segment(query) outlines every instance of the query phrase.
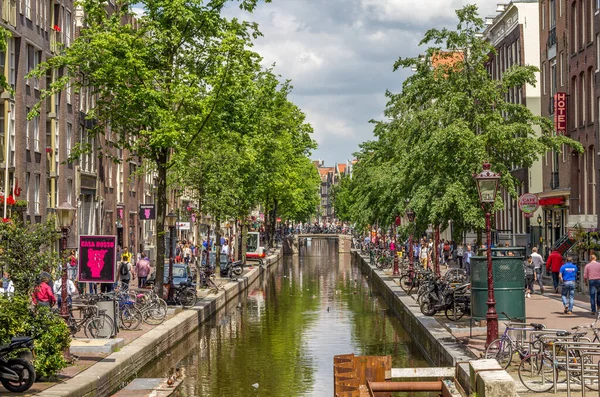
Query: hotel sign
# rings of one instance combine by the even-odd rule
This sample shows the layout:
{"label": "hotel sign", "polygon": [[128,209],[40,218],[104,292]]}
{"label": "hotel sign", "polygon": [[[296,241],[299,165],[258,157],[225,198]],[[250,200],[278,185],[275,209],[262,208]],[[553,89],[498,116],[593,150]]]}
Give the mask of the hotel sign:
{"label": "hotel sign", "polygon": [[554,121],[557,134],[566,135],[567,127],[567,94],[563,92],[557,92],[554,96]]}

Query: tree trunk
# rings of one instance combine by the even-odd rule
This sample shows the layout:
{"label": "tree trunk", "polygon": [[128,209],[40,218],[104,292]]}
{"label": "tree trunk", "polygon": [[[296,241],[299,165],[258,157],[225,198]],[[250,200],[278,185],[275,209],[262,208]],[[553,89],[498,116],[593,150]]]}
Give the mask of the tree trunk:
{"label": "tree trunk", "polygon": [[218,216],[217,215],[215,232],[216,258],[216,263],[220,265],[221,244],[220,239],[221,241],[220,220]]}
{"label": "tree trunk", "polygon": [[156,215],[156,251],[155,290],[159,297],[163,298],[164,269],[165,249],[165,220],[167,200],[167,170],[166,166],[167,160],[167,151],[165,150],[159,153],[157,164],[157,176]]}
{"label": "tree trunk", "polygon": [[274,199],[273,208],[271,213],[270,222],[271,220],[270,227],[269,236],[269,240],[267,248],[272,248],[273,244],[276,226],[277,213],[278,205],[278,201]]}
{"label": "tree trunk", "polygon": [[243,224],[242,222],[241,242],[240,240],[241,247],[241,251],[240,249],[242,263],[246,264],[246,248],[247,232],[248,226],[247,219],[244,219]]}
{"label": "tree trunk", "polygon": [[210,238],[210,233],[211,229],[210,226],[210,222],[207,226],[207,235],[206,239],[207,243],[206,254],[206,266],[209,267],[210,265],[210,253],[211,249]]}
{"label": "tree trunk", "polygon": [[236,220],[236,232],[237,252],[237,260],[240,261],[242,260],[242,233],[241,222],[240,220]]}

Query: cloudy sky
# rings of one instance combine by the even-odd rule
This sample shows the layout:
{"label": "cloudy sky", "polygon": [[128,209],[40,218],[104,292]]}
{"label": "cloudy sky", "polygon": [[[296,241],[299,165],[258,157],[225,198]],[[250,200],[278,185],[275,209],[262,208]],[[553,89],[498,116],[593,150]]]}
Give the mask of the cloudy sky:
{"label": "cloudy sky", "polygon": [[[268,4],[260,4],[253,14],[244,13],[233,6],[227,10],[228,15],[257,22],[264,36],[256,41],[255,50],[264,57],[265,67],[276,62],[276,72],[293,83],[294,89],[291,100],[303,110],[315,131],[314,137],[319,146],[312,158],[324,160],[329,166],[350,159],[360,143],[372,138],[370,119],[382,119],[386,101],[384,94],[387,89],[397,93],[410,70],[393,72],[393,64],[397,58],[414,56],[419,53],[418,43],[426,30],[435,27],[456,27],[456,20],[454,10],[474,1],[458,0],[275,0]],[[497,2],[478,0],[480,15],[485,16],[494,12]]]}

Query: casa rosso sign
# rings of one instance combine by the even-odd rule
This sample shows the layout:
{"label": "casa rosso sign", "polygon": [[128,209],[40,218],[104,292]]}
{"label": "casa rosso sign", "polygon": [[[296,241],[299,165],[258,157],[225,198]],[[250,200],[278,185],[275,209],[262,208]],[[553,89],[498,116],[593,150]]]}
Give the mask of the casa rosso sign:
{"label": "casa rosso sign", "polygon": [[554,96],[554,118],[555,126],[557,134],[565,135],[567,128],[567,94],[564,92],[557,92]]}
{"label": "casa rosso sign", "polygon": [[535,195],[530,193],[526,193],[519,197],[518,205],[519,209],[523,212],[526,217],[529,215],[530,216],[538,209],[540,205],[538,197]]}

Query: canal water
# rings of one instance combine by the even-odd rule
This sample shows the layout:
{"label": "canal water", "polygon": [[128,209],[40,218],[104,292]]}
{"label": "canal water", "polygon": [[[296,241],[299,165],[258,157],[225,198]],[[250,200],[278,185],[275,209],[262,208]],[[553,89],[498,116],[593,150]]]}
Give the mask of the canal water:
{"label": "canal water", "polygon": [[185,371],[185,380],[176,396],[306,396],[333,397],[333,355],[352,353],[359,355],[392,355],[394,367],[409,367],[428,366],[418,349],[381,297],[371,289],[369,281],[360,271],[350,254],[337,254],[337,243],[314,239],[305,247],[301,247],[299,255],[287,256],[272,271],[264,271],[264,276],[241,297],[208,321],[164,357],[153,363],[136,377],[167,377],[176,367]]}

